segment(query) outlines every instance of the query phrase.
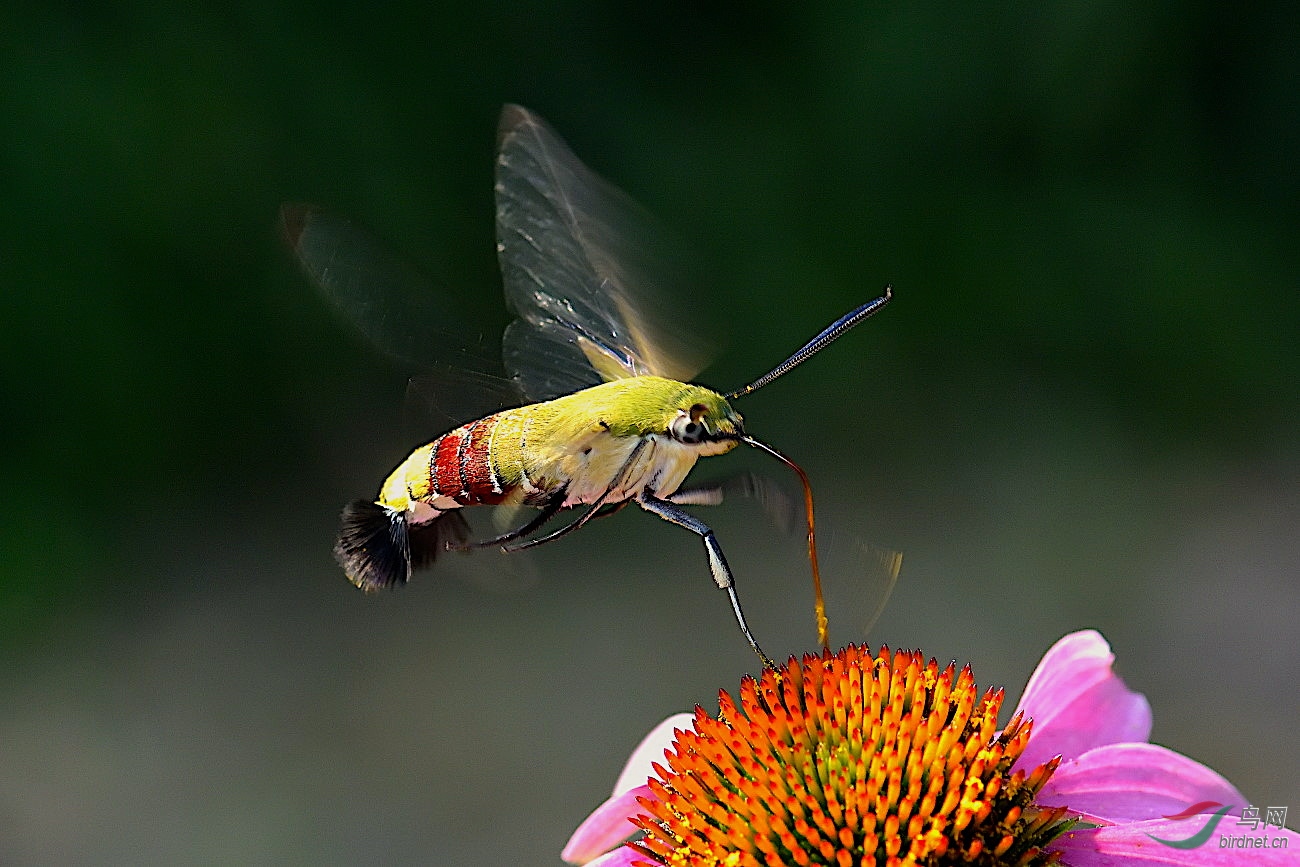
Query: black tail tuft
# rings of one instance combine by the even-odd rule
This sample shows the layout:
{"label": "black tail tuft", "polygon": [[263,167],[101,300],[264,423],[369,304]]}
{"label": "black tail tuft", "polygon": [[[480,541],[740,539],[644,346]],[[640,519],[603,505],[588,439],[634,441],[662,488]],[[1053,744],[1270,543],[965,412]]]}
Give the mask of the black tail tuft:
{"label": "black tail tuft", "polygon": [[350,580],[359,588],[368,591],[400,585],[408,582],[411,572],[411,559],[406,515],[365,500],[358,500],[347,504],[342,513],[340,530],[334,549],[335,556]]}
{"label": "black tail tuft", "polygon": [[366,591],[398,586],[409,582],[412,569],[432,563],[441,551],[462,545],[468,537],[469,527],[458,511],[446,511],[431,521],[411,526],[405,514],[369,501],[358,500],[347,504],[342,513],[340,530],[334,549],[334,555],[353,584]]}

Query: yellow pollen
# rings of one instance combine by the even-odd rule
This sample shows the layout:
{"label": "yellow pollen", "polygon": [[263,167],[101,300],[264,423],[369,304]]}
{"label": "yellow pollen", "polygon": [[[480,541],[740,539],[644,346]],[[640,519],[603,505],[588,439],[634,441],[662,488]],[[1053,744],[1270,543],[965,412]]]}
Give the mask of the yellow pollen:
{"label": "yellow pollen", "polygon": [[790,661],[778,672],[742,680],[737,699],[722,691],[716,717],[697,708],[691,730],[680,733],[650,786],[654,798],[641,801],[646,812],[635,821],[646,833],[634,846],[653,863],[694,867],[759,867],[763,865],[836,865],[1049,864],[1056,859],[1044,846],[1070,825],[1063,808],[1040,808],[1033,799],[1057,767],[1054,760],[1027,772],[1010,770],[1028,743],[1032,723],[1016,715],[1000,733],[996,722],[1004,694],[998,689],[978,694],[970,668],[943,667],[915,652],[882,650],[873,657],[866,648],[852,647]]}

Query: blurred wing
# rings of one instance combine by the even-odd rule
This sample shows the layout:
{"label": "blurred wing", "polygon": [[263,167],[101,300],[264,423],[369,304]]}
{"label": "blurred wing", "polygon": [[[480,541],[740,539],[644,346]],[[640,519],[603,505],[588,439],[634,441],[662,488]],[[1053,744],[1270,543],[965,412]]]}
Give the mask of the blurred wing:
{"label": "blurred wing", "polygon": [[883,613],[897,584],[904,556],[899,552],[875,546],[855,536],[847,536],[841,539],[830,538],[827,547],[826,596],[831,632],[840,636],[839,642],[862,642]]}
{"label": "blurred wing", "polygon": [[432,349],[444,349],[447,336],[470,333],[449,304],[450,293],[438,291],[432,279],[394,252],[387,244],[354,221],[308,205],[286,204],[281,209],[283,233],[305,271],[335,310],[380,352],[412,366],[428,368],[438,356]]}
{"label": "blurred wing", "polygon": [[428,437],[431,431],[445,431],[506,408],[519,406],[523,403],[517,384],[504,376],[485,372],[493,366],[478,359],[460,358],[456,364],[438,365],[428,372],[408,378],[404,402],[406,430],[413,438]]}
{"label": "blurred wing", "polygon": [[472,338],[475,331],[451,304],[452,295],[394,250],[390,245],[352,220],[312,206],[289,204],[282,206],[282,226],[286,240],[310,278],[333,308],[375,349],[406,366],[425,372],[408,382],[407,405],[414,426],[446,428],[489,412],[522,403],[517,384],[504,376],[499,363]]}
{"label": "blurred wing", "polygon": [[653,327],[651,275],[661,269],[653,256],[656,234],[651,220],[632,200],[585,167],[544,121],[519,106],[507,106],[501,114],[496,182],[498,249],[507,303],[516,317],[503,336],[504,366],[530,400],[544,400],[613,379],[650,374],[688,381],[702,366],[698,342],[683,337],[667,338],[665,329]]}

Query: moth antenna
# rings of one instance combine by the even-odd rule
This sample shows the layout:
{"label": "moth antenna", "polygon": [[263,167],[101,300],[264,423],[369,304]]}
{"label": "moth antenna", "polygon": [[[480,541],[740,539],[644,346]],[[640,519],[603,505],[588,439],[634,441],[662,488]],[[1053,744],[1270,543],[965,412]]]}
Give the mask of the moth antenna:
{"label": "moth antenna", "polygon": [[779,365],[763,376],[749,384],[725,396],[729,400],[749,394],[771,382],[805,361],[848,331],[880,310],[892,299],[892,286],[886,286],[883,295],[858,307],[829,325],[816,336]]}
{"label": "moth antenna", "polygon": [[411,525],[404,511],[397,511],[367,500],[357,500],[348,504],[342,512],[340,529],[334,549],[334,555],[353,584],[366,591],[399,586],[408,582],[413,569],[429,564],[443,551],[463,544],[469,536],[469,528],[463,516],[456,511],[445,512],[430,521]]}

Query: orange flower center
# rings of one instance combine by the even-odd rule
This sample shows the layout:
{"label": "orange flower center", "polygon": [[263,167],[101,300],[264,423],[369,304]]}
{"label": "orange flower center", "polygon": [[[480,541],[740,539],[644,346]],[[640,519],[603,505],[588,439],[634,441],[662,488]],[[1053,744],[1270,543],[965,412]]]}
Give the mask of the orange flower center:
{"label": "orange flower center", "polygon": [[646,835],[634,845],[654,863],[665,865],[941,865],[945,864],[1040,865],[1056,860],[1043,847],[1070,825],[1063,808],[1037,807],[1033,797],[1056,769],[1056,759],[1027,773],[1010,769],[1029,741],[1031,723],[1018,715],[999,733],[997,722],[1003,691],[990,690],[978,698],[970,667],[942,669],[916,652],[882,650],[874,659],[868,649],[851,646],[839,652],[790,660],[779,672],[742,680],[739,707],[724,690],[716,719],[697,707],[693,731],[679,732],[666,768],[655,765],[660,779],[649,781],[657,800],[642,800],[649,814],[636,820]]}

